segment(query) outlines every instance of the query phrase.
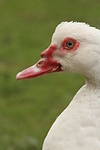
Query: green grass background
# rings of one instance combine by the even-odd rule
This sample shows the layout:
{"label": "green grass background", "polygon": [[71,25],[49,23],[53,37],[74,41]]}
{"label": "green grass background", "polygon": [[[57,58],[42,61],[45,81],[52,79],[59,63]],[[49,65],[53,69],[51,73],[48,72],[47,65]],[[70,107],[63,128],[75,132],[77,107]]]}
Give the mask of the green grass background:
{"label": "green grass background", "polygon": [[57,73],[39,77],[34,79],[21,81],[16,81],[15,77],[18,72],[29,66],[34,64],[40,57],[40,53],[49,46],[52,34],[55,28],[60,22],[65,21],[80,21],[88,23],[93,26],[100,28],[100,0],[48,0],[0,0],[0,150],[37,150],[41,149],[43,141],[50,127],[56,118],[67,106],[74,95],[77,91],[84,83],[84,78],[80,75],[68,73]]}

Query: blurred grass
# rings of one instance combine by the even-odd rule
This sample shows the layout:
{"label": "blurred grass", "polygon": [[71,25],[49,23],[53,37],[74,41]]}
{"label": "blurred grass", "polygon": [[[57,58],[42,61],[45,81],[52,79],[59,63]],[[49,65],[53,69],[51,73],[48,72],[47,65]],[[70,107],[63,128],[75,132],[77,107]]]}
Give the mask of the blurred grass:
{"label": "blurred grass", "polygon": [[66,107],[74,95],[77,91],[84,83],[84,79],[81,75],[61,73],[57,74],[51,74],[46,76],[42,76],[38,78],[16,82],[15,77],[18,72],[23,69],[35,63],[40,57],[40,52],[46,48],[47,48],[50,43],[50,40],[56,26],[61,22],[66,20],[69,21],[83,21],[100,28],[100,0],[72,0],[64,0],[60,1],[56,0],[55,1],[51,0],[19,0],[15,1],[11,0],[0,0],[0,84],[1,82],[0,91],[0,150],[37,150],[41,149],[44,138],[53,122],[56,118]]}

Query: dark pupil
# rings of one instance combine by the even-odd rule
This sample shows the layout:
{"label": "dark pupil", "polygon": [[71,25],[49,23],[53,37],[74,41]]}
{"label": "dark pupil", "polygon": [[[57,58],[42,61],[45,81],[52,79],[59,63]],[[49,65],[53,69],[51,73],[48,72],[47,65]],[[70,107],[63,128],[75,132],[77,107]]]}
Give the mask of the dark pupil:
{"label": "dark pupil", "polygon": [[73,46],[73,42],[68,42],[67,45],[68,47],[72,47]]}

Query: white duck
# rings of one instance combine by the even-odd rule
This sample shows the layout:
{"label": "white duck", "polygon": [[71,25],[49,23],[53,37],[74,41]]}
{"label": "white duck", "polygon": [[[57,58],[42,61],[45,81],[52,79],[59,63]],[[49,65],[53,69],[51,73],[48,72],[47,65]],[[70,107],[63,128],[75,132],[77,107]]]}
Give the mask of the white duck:
{"label": "white duck", "polygon": [[50,45],[41,55],[41,59],[33,66],[17,74],[17,79],[22,79],[35,77],[44,74],[54,72],[63,71],[67,71],[76,72],[84,75],[86,79],[86,83],[78,92],[73,99],[69,105],[61,114],[56,120],[52,126],[45,139],[43,146],[43,150],[100,150],[100,30],[99,30],[84,23],[72,22],[64,22],[58,25],[53,35],[52,40]]}

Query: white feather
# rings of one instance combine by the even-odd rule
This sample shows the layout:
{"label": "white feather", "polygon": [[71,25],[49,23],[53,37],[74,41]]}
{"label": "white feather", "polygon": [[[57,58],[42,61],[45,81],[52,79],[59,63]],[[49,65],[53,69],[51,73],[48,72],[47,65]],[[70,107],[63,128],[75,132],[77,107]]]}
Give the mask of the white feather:
{"label": "white feather", "polygon": [[[58,25],[52,38],[51,44],[55,44],[58,46],[57,50],[54,54],[54,59],[58,60],[61,64],[64,71],[78,72],[79,73],[83,74],[86,78],[86,85],[83,86],[78,92],[75,96],[72,101],[69,105],[61,114],[56,120],[52,126],[45,139],[43,146],[43,150],[100,150],[100,30],[99,30],[84,23],[74,22],[64,22],[59,25]],[[61,56],[58,54],[61,43],[66,37],[71,37],[77,40],[80,44],[79,48],[74,52]]]}

